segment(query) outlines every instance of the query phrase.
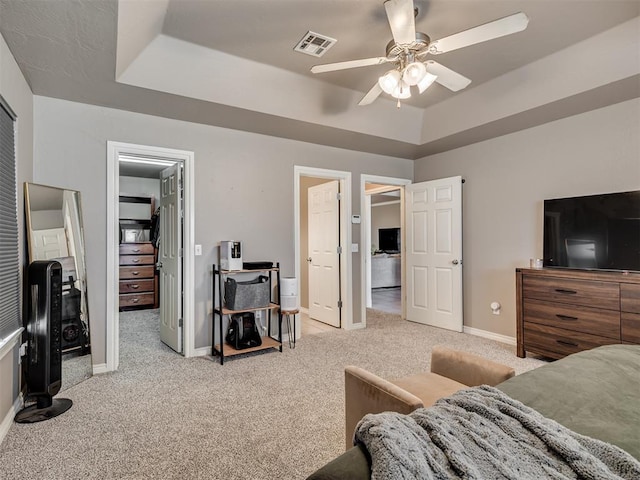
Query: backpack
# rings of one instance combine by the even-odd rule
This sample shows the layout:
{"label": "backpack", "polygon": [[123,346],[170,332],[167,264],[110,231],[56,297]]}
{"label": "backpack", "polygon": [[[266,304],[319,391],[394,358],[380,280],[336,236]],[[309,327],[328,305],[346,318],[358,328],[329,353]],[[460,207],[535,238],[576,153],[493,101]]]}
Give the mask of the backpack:
{"label": "backpack", "polygon": [[255,322],[255,317],[253,312],[245,312],[231,315],[230,321],[225,341],[237,350],[245,349],[260,346],[262,345],[262,340]]}

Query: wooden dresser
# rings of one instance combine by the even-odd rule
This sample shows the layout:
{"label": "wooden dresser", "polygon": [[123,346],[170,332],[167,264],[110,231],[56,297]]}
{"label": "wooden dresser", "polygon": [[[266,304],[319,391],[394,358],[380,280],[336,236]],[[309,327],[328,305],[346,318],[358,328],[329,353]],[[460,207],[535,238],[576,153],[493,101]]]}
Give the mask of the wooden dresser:
{"label": "wooden dresser", "polygon": [[149,308],[157,307],[157,293],[155,271],[155,252],[152,242],[142,243],[124,243],[119,245],[119,303],[120,309],[131,307],[138,307],[145,306]]}
{"label": "wooden dresser", "polygon": [[625,343],[640,343],[640,273],[568,270],[564,269],[523,269],[516,269],[517,311],[517,355],[524,358],[527,351],[554,358],[561,358],[567,355],[606,344]]}

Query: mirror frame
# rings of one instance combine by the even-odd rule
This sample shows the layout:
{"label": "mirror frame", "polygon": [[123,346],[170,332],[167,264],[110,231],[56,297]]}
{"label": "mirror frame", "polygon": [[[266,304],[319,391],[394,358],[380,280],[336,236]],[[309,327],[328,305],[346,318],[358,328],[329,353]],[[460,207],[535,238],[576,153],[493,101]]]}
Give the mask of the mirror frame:
{"label": "mirror frame", "polygon": [[[27,243],[28,264],[34,261],[35,255],[32,235],[34,231],[33,224],[33,213],[32,209],[34,201],[31,197],[34,193],[34,186],[61,192],[63,196],[63,207],[65,191],[73,194],[76,205],[78,220],[77,231],[78,229],[80,239],[73,240],[77,245],[81,245],[79,249],[83,257],[82,262],[82,267],[84,271],[82,283],[80,286],[81,297],[80,302],[80,321],[86,325],[87,337],[86,347],[81,348],[82,354],[78,357],[84,357],[91,354],[92,347],[89,306],[88,302],[86,256],[86,243],[84,237],[84,226],[82,217],[81,192],[74,190],[29,182],[24,182],[24,189],[25,215],[25,235]],[[86,372],[85,379],[92,375],[92,359],[90,362],[90,372]],[[77,255],[74,255],[75,268],[78,269],[78,264]],[[78,281],[80,275],[76,272],[76,281]],[[70,383],[69,387],[76,383]]]}

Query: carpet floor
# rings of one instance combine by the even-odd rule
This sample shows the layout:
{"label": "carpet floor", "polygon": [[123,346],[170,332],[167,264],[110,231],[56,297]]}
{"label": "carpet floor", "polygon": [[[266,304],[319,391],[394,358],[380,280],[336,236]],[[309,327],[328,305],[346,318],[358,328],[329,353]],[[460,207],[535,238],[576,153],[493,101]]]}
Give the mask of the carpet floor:
{"label": "carpet floor", "polygon": [[94,376],[58,395],[73,400],[74,406],[62,416],[36,424],[13,424],[0,447],[0,479],[11,479],[302,479],[344,451],[344,366],[350,364],[361,366],[386,378],[399,377],[428,370],[431,347],[439,344],[474,353],[514,367],[519,374],[545,363],[535,358],[519,359],[513,347],[478,337],[424,326],[401,320],[399,316],[370,310],[367,317],[367,329],[351,331],[338,330],[304,337],[298,341],[295,349],[284,348],[282,353],[261,353],[229,359],[222,367],[218,360],[205,357],[184,359],[159,342],[158,310],[121,313],[120,369],[116,372]]}

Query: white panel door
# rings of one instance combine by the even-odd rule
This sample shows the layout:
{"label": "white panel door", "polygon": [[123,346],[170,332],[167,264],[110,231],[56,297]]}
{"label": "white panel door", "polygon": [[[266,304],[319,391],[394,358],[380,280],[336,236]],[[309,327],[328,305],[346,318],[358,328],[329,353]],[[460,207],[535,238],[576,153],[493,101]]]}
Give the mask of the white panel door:
{"label": "white panel door", "polygon": [[412,321],[461,332],[463,327],[462,300],[462,248],[461,177],[453,177],[409,185],[405,187],[406,265],[406,319]]}
{"label": "white panel door", "polygon": [[162,171],[160,179],[160,239],[158,264],[159,268],[160,294],[160,333],[161,341],[177,352],[183,352],[182,319],[183,306],[182,301],[182,203],[182,164],[177,164]]}
{"label": "white panel door", "polygon": [[34,230],[31,235],[32,243],[33,257],[32,261],[37,260],[46,260],[54,258],[60,258],[69,256],[66,233],[64,228],[54,228],[50,229]]}
{"label": "white panel door", "polygon": [[308,231],[309,275],[309,317],[336,327],[340,327],[340,310],[338,306],[340,290],[339,256],[338,252],[339,240],[339,181],[331,181],[308,189]]}

